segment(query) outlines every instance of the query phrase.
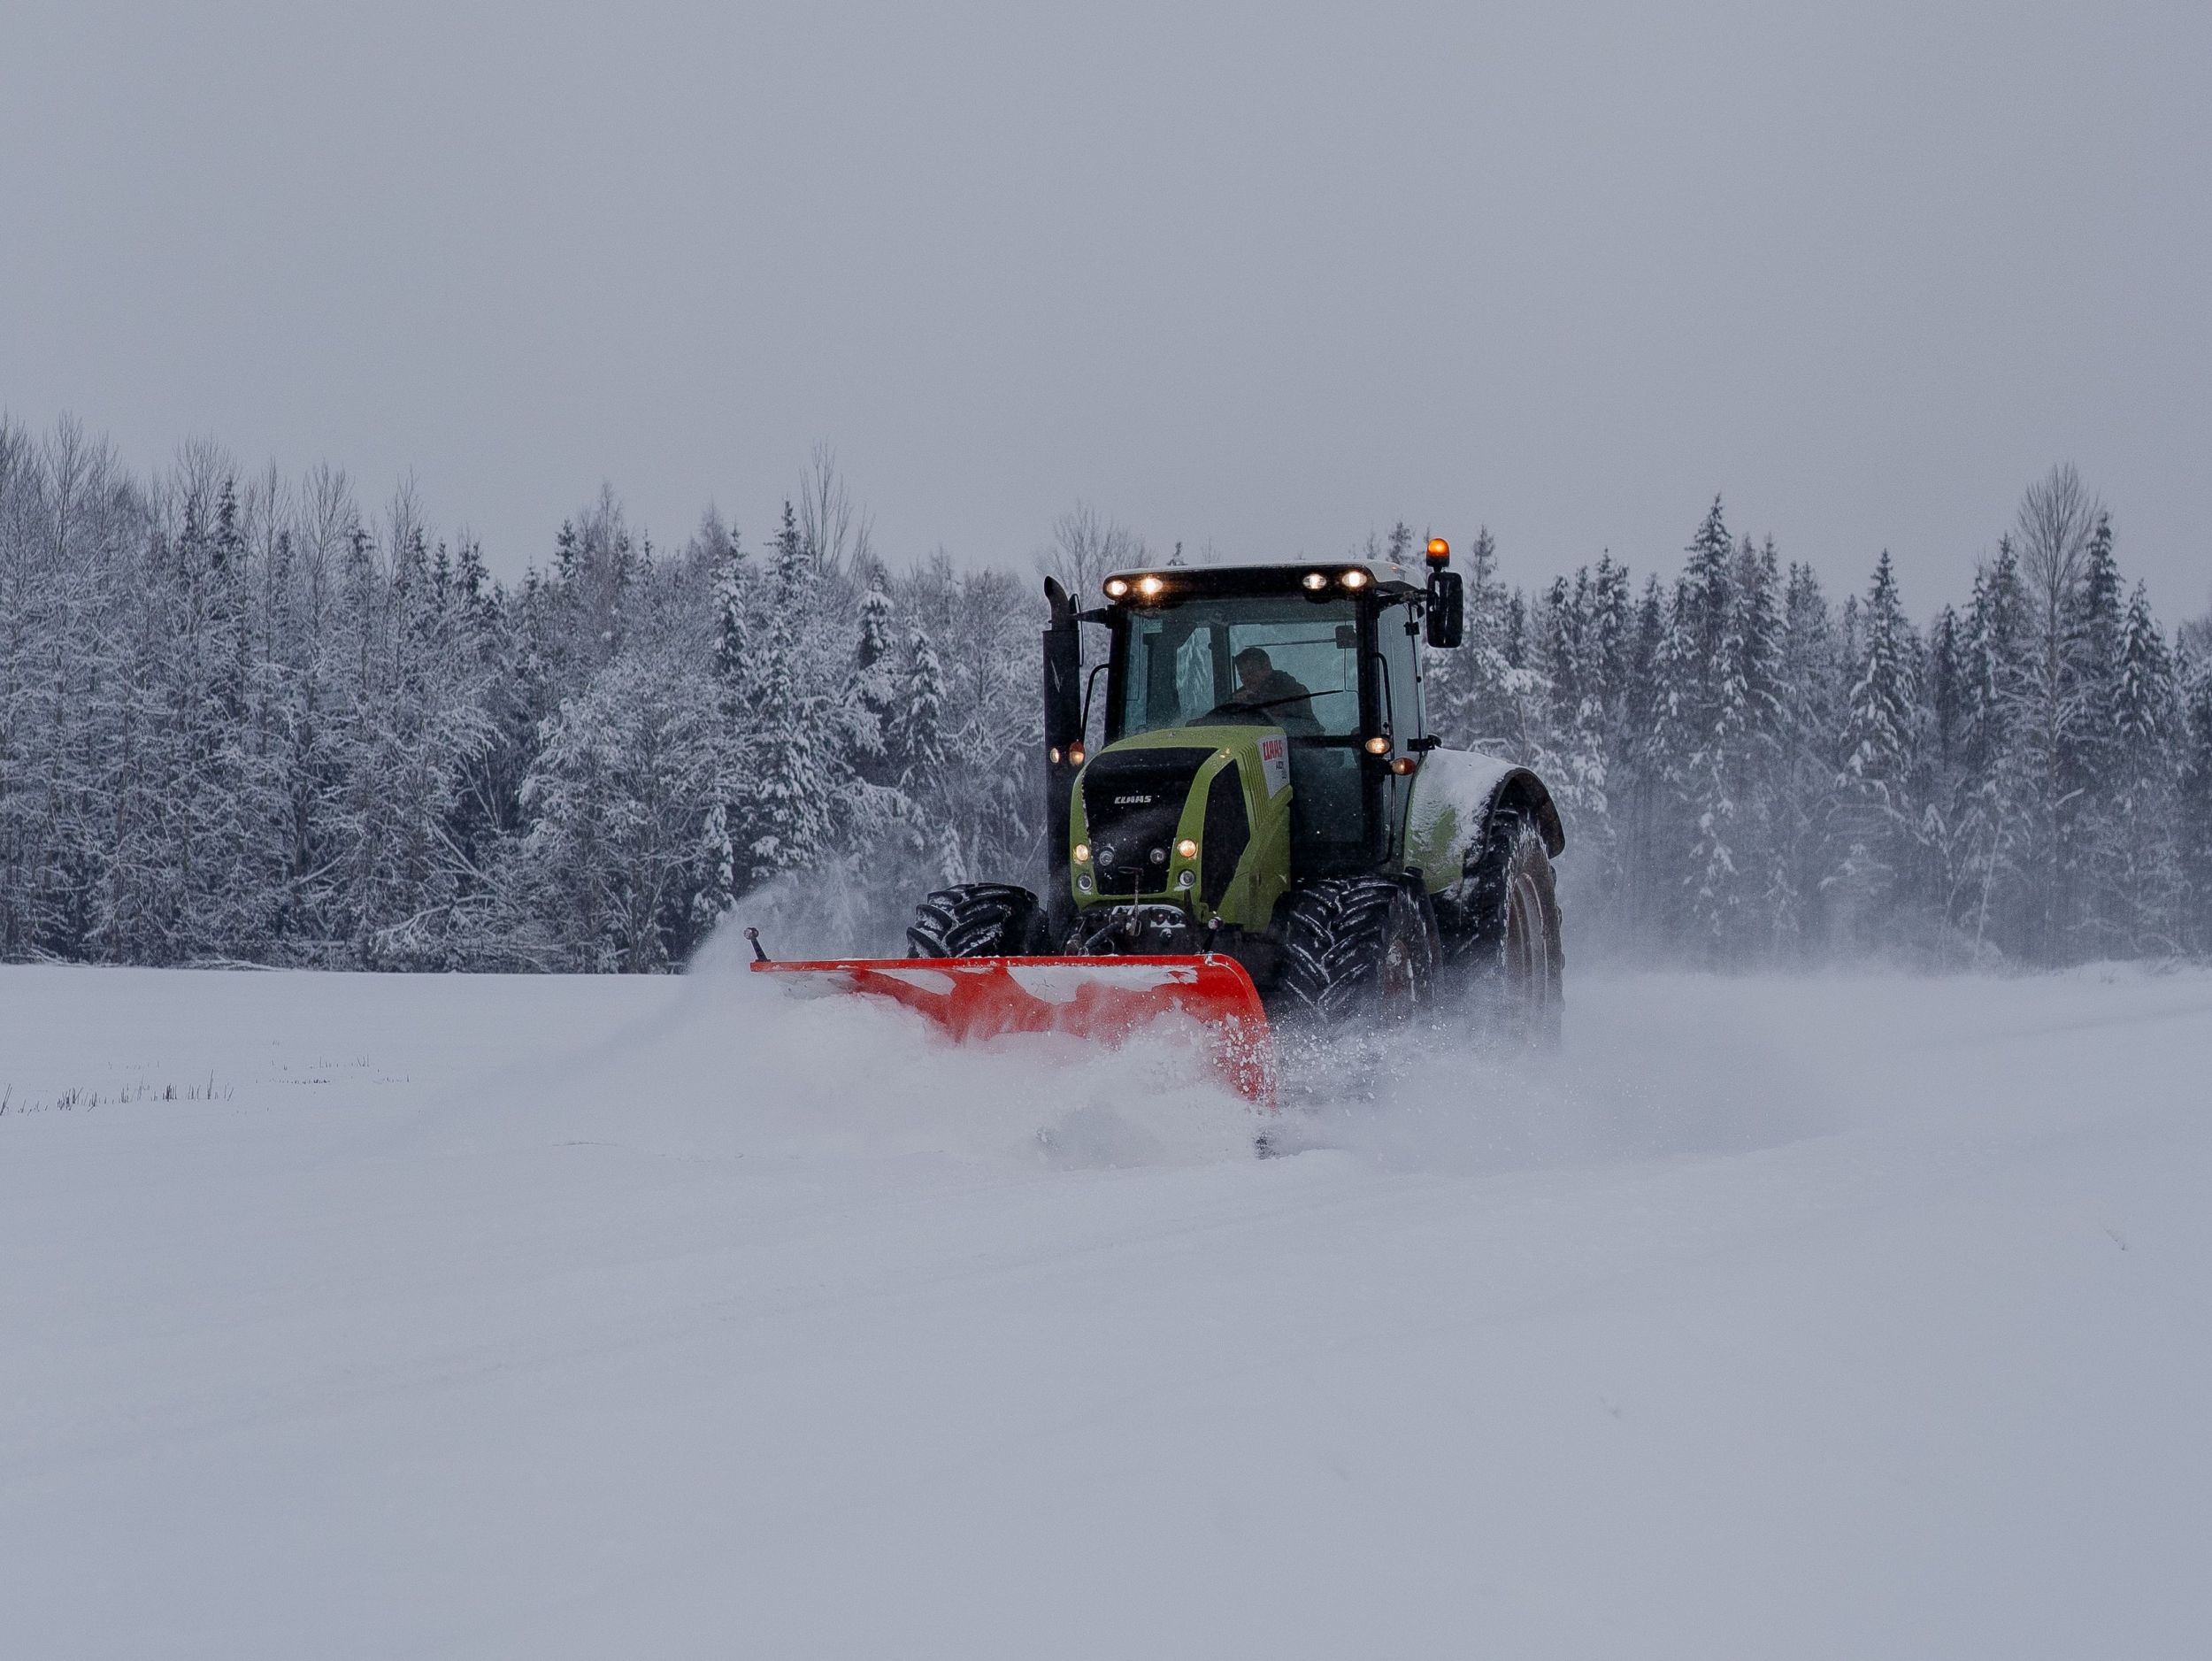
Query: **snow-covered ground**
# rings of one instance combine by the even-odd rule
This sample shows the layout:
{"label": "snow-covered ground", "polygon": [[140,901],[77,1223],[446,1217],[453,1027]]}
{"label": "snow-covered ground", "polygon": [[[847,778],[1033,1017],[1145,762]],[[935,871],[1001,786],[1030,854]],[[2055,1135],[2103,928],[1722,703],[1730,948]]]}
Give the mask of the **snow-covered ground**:
{"label": "snow-covered ground", "polygon": [[2124,972],[2024,980],[1578,975],[1565,1052],[1536,1065],[1427,1038],[1303,1059],[1279,1158],[1251,1157],[1252,1120],[1171,1037],[1143,1054],[1081,1056],[1052,1040],[977,1054],[942,1048],[894,1009],[789,1001],[719,965],[680,981],[0,970],[0,1653],[27,1657],[2200,1657],[2212,1635],[2212,978]]}

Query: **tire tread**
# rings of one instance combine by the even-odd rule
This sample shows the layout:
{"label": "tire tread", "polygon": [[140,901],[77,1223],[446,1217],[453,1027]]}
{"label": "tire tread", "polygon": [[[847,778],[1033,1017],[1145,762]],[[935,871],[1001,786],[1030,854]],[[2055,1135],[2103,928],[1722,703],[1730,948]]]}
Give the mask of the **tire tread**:
{"label": "tire tread", "polygon": [[906,930],[910,957],[954,957],[1035,955],[1045,924],[1044,913],[1035,896],[1025,888],[1006,884],[972,882],[932,892],[918,906],[915,920]]}
{"label": "tire tread", "polygon": [[1357,1011],[1376,996],[1381,960],[1394,918],[1408,893],[1402,881],[1385,877],[1339,877],[1314,880],[1294,891],[1279,915],[1282,964],[1275,988],[1284,1015],[1317,1021],[1333,1020]]}

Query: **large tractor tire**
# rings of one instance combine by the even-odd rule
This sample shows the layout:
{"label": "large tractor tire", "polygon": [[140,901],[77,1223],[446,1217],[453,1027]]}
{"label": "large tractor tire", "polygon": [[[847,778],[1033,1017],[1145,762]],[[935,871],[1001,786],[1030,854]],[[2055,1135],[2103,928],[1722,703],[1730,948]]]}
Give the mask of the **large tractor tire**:
{"label": "large tractor tire", "polygon": [[1041,953],[1048,927],[1046,913],[1034,895],[1024,888],[1004,884],[974,883],[933,891],[918,906],[915,921],[906,931],[909,957],[945,957],[1032,956]]}
{"label": "large tractor tire", "polygon": [[1276,917],[1282,957],[1275,988],[1277,1010],[1286,1019],[1321,1021],[1353,1017],[1383,1020],[1402,1019],[1431,1003],[1440,959],[1437,927],[1426,898],[1404,881],[1378,877],[1324,878],[1302,885],[1284,899]]}
{"label": "large tractor tire", "polygon": [[1555,874],[1540,828],[1532,819],[1517,811],[1502,815],[1462,880],[1442,896],[1440,908],[1455,926],[1446,931],[1446,955],[1450,975],[1467,988],[1489,1024],[1504,1040],[1533,1047],[1555,1047],[1560,1039],[1563,1008],[1563,952]]}

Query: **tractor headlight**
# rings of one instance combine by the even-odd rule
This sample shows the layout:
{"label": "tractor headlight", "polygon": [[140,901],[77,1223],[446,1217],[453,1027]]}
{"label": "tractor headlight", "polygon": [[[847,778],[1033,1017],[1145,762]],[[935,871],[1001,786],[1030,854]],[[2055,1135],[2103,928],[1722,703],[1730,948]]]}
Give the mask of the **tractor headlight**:
{"label": "tractor headlight", "polygon": [[1178,842],[1175,848],[1175,852],[1179,858],[1186,860],[1195,858],[1198,852],[1198,844],[1195,840],[1186,837]]}
{"label": "tractor headlight", "polygon": [[1187,868],[1178,873],[1176,885],[1179,889],[1187,890],[1194,886],[1195,873]]}
{"label": "tractor headlight", "polygon": [[1302,580],[1303,588],[1310,592],[1317,592],[1326,588],[1328,581],[1326,574],[1318,571],[1308,573]]}
{"label": "tractor headlight", "polygon": [[1341,586],[1348,590],[1356,590],[1364,588],[1371,581],[1370,573],[1363,569],[1353,568],[1343,572],[1339,578]]}
{"label": "tractor headlight", "polygon": [[1166,584],[1164,579],[1155,575],[1148,575],[1139,579],[1136,585],[1139,594],[1145,598],[1156,598],[1164,591]]}
{"label": "tractor headlight", "polygon": [[1076,864],[1088,864],[1091,858],[1091,850],[1087,843],[1077,843],[1072,850],[1072,858]]}
{"label": "tractor headlight", "polygon": [[1386,736],[1378,735],[1371,737],[1365,741],[1364,748],[1369,754],[1379,757],[1387,754],[1391,747],[1390,740]]}
{"label": "tractor headlight", "polygon": [[1089,894],[1093,888],[1093,880],[1087,873],[1076,877],[1075,885],[1078,891],[1084,894]]}
{"label": "tractor headlight", "polygon": [[1112,599],[1119,599],[1129,594],[1130,583],[1125,579],[1116,577],[1108,580],[1103,585],[1103,590],[1107,596]]}

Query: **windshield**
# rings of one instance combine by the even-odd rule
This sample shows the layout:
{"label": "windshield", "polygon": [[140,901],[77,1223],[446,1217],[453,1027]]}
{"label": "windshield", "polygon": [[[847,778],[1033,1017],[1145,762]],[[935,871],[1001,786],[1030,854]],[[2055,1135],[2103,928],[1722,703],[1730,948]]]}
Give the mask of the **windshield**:
{"label": "windshield", "polygon": [[1353,734],[1359,727],[1357,626],[1355,604],[1348,599],[1317,602],[1296,596],[1244,596],[1187,603],[1129,615],[1118,723],[1121,736],[1212,721],[1251,721],[1279,726],[1293,737]]}

